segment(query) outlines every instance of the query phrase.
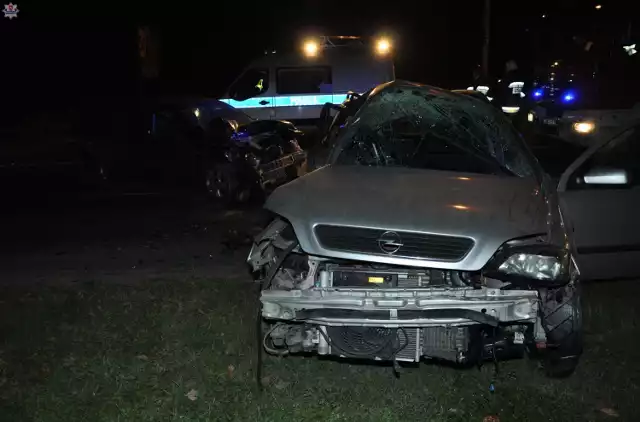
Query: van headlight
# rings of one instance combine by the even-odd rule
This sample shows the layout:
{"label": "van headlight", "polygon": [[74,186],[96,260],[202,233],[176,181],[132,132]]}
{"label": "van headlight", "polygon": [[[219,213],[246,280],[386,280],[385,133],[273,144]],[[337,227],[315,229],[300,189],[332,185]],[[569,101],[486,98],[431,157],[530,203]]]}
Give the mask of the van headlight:
{"label": "van headlight", "polygon": [[525,253],[517,253],[508,257],[497,269],[504,274],[520,276],[541,280],[557,280],[564,274],[564,265],[558,257],[554,256],[548,256]]}
{"label": "van headlight", "polygon": [[593,132],[595,130],[596,126],[593,122],[586,121],[582,121],[580,122],[575,122],[572,127],[574,131],[580,134],[589,134]]}

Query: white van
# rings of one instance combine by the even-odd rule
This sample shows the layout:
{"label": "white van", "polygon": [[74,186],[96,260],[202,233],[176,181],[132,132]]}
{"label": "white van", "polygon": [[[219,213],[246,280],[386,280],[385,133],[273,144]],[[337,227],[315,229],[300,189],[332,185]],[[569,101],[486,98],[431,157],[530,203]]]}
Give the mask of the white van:
{"label": "white van", "polygon": [[[318,119],[325,103],[341,104],[349,91],[363,93],[378,85],[395,79],[393,62],[388,41],[377,41],[386,44],[368,45],[353,37],[339,37],[357,41],[338,46],[326,37],[315,46],[313,41],[307,43],[303,51],[283,54],[275,53],[268,53],[251,63],[230,87],[225,97],[221,101],[240,109],[255,119],[300,121]],[[380,45],[386,48],[381,53]]]}

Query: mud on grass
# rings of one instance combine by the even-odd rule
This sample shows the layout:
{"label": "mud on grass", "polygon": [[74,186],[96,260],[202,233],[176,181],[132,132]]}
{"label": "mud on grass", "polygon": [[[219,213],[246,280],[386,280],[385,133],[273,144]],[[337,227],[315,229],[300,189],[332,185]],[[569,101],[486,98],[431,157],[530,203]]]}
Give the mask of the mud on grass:
{"label": "mud on grass", "polygon": [[498,415],[502,421],[634,420],[638,413],[634,401],[640,380],[636,299],[640,289],[633,281],[585,286],[585,316],[587,327],[587,351],[576,374],[566,381],[548,380],[527,360],[501,363],[493,394],[488,390],[495,373],[492,365],[466,371],[427,363],[405,369],[397,380],[388,366],[350,364],[314,358],[267,358],[263,381],[265,392],[259,393],[255,383],[255,347],[254,339],[256,286],[246,283],[191,279],[187,280],[161,280],[135,286],[86,284],[72,288],[2,288],[0,310],[0,420],[13,421],[314,421],[480,421],[487,415]]}

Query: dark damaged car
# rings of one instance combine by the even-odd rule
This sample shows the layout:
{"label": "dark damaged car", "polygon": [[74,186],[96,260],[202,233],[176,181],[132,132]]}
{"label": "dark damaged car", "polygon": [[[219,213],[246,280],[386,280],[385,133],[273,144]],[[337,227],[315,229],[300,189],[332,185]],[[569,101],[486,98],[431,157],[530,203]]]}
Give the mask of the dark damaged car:
{"label": "dark damaged car", "polygon": [[338,135],[327,165],[275,190],[265,205],[276,217],[254,243],[247,260],[261,284],[262,346],[270,354],[310,353],[377,360],[414,362],[424,359],[440,359],[464,365],[520,357],[527,352],[541,358],[549,376],[565,376],[573,373],[582,351],[582,328],[578,271],[554,188],[520,137],[500,111],[474,97],[408,82],[396,81],[376,87]]}
{"label": "dark damaged car", "polygon": [[164,99],[157,99],[136,116],[136,123],[127,135],[119,138],[114,136],[107,142],[95,143],[102,148],[96,156],[101,159],[101,173],[109,185],[150,188],[187,188],[206,193],[217,200],[225,202],[245,202],[251,199],[264,199],[265,194],[278,185],[294,179],[304,170],[306,154],[297,142],[303,134],[290,122],[274,120],[262,121],[254,120],[242,112],[218,100],[210,99]]}

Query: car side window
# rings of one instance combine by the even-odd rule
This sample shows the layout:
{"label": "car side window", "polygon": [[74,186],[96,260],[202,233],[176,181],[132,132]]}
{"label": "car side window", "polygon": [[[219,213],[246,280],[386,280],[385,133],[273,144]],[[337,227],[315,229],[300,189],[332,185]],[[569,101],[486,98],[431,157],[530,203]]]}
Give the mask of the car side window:
{"label": "car side window", "polygon": [[575,175],[570,181],[573,189],[588,188],[610,188],[621,187],[640,186],[640,126],[635,126],[617,136],[594,153],[578,170]]}

